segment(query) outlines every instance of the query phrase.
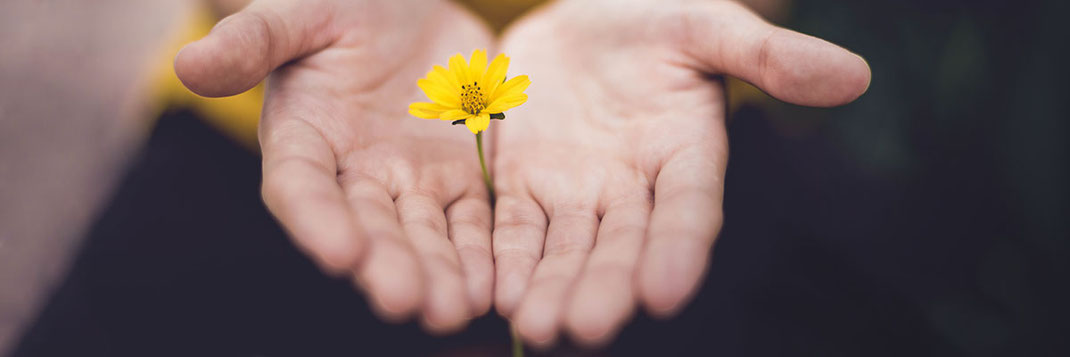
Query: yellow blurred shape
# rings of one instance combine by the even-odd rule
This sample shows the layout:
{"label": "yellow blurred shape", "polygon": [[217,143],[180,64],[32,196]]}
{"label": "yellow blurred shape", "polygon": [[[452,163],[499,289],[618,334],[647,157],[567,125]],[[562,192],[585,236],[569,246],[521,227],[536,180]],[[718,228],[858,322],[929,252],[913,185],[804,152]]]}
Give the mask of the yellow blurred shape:
{"label": "yellow blurred shape", "polygon": [[546,2],[545,0],[458,0],[458,2],[467,6],[486,21],[496,32],[500,32],[510,23],[531,8],[541,3]]}
{"label": "yellow blurred shape", "polygon": [[264,92],[264,86],[262,82],[252,89],[238,95],[222,98],[209,98],[198,96],[187,89],[176,76],[173,66],[173,58],[183,46],[207,35],[218,20],[207,7],[199,6],[188,14],[188,20],[182,21],[185,25],[167,40],[165,49],[157,61],[152,78],[154,97],[158,99],[155,112],[157,117],[170,108],[187,108],[230,137],[234,139],[250,150],[258,151],[257,132]]}

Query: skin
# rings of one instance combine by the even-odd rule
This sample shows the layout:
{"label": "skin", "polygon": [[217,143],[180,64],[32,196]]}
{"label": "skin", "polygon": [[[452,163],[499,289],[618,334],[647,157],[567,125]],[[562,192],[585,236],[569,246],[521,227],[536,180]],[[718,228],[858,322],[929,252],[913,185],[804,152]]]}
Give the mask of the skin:
{"label": "skin", "polygon": [[244,91],[272,72],[259,135],[264,157],[263,197],[268,207],[304,250],[327,271],[354,279],[383,318],[396,321],[417,313],[430,331],[453,331],[489,309],[492,296],[499,312],[510,319],[526,342],[537,347],[551,346],[563,330],[581,344],[596,345],[609,342],[641,303],[656,316],[672,316],[684,306],[702,279],[721,220],[722,185],[727,157],[724,90],[718,75],[732,75],[751,82],[781,100],[810,106],[834,106],[853,101],[869,86],[869,68],[861,58],[825,41],[771,26],[737,2],[710,0],[563,0],[552,3],[515,24],[502,38],[501,47],[513,60],[509,75],[529,74],[533,80],[527,104],[509,112],[505,121],[493,121],[488,134],[498,199],[493,219],[469,131],[440,122],[413,119],[406,114],[407,103],[424,100],[414,81],[455,53],[489,46],[492,37],[473,17],[447,1],[260,0],[221,22],[209,36],[186,47],[176,58],[176,73],[190,89],[205,96],[226,96]]}
{"label": "skin", "polygon": [[175,68],[180,79],[195,93],[213,97],[240,94],[271,73],[259,133],[263,159],[263,200],[291,237],[327,272],[352,279],[369,297],[371,306],[385,319],[395,322],[417,314],[425,327],[434,333],[460,330],[469,319],[490,310],[494,266],[490,254],[491,210],[474,149],[474,137],[466,130],[441,121],[412,119],[407,112],[408,103],[423,99],[414,81],[453,54],[491,45],[491,33],[471,15],[449,1],[408,0],[404,1],[260,0],[220,22],[210,35],[185,47],[176,57]]}
{"label": "skin", "polygon": [[738,3],[729,1],[600,0],[573,1],[563,0],[535,12],[506,31],[501,48],[513,58],[511,72],[527,74],[532,78],[528,104],[510,112],[505,122],[493,122],[497,200],[493,240],[496,274],[495,305],[500,314],[510,318],[523,340],[537,347],[551,346],[563,330],[579,343],[594,346],[610,341],[641,303],[653,316],[673,316],[687,303],[705,274],[714,240],[722,224],[723,181],[728,154],[724,89],[718,75],[733,75],[754,84],[778,99],[801,105],[834,106],[850,102],[866,91],[870,78],[869,66],[860,57],[822,40],[772,26]]}

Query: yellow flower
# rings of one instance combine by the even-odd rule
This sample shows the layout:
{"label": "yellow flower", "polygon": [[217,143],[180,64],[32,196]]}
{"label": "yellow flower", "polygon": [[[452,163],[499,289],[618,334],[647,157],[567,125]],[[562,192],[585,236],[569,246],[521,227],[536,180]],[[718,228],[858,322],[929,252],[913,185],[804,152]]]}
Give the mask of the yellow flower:
{"label": "yellow flower", "polygon": [[409,111],[413,116],[425,119],[438,119],[452,121],[463,120],[467,128],[474,134],[482,132],[488,127],[492,114],[498,114],[527,102],[527,96],[523,91],[531,84],[527,75],[518,76],[505,81],[509,59],[500,53],[488,66],[486,50],[477,49],[472,54],[470,63],[466,63],[463,55],[457,54],[449,58],[448,69],[435,65],[425,78],[419,80],[418,85],[432,102],[418,102],[410,104]]}

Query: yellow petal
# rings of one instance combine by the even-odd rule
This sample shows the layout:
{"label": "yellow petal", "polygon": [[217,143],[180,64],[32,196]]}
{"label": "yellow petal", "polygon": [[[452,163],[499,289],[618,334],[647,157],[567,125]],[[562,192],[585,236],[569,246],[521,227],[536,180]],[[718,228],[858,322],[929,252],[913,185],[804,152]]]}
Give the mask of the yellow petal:
{"label": "yellow petal", "polygon": [[469,72],[468,66],[462,54],[456,54],[449,59],[449,72],[452,73],[460,84],[467,84],[471,82],[468,78]]}
{"label": "yellow petal", "polygon": [[525,93],[518,93],[500,97],[498,98],[483,110],[483,112],[490,113],[500,113],[525,103],[528,97]]}
{"label": "yellow petal", "polygon": [[453,107],[445,106],[437,103],[419,102],[410,103],[410,107],[414,107],[423,110],[440,111],[446,111],[452,109],[459,109]]}
{"label": "yellow petal", "polygon": [[409,109],[409,113],[417,117],[425,119],[439,119],[439,118],[443,112],[451,110],[452,108],[435,103],[419,102],[410,103]]}
{"label": "yellow petal", "polygon": [[441,78],[445,79],[451,88],[452,88],[459,93],[461,84],[458,82],[457,77],[442,66],[438,65],[434,65],[433,70],[436,74],[436,76],[441,76]]}
{"label": "yellow petal", "polygon": [[460,87],[455,85],[449,80],[447,76],[440,73],[435,69],[433,69],[426,75],[426,79],[432,82],[436,86],[446,89],[450,92],[457,96],[461,95],[460,94]]}
{"label": "yellow petal", "polygon": [[422,110],[410,107],[409,110],[410,115],[423,119],[439,119],[440,113],[436,112]]}
{"label": "yellow petal", "polygon": [[527,75],[520,75],[509,80],[497,88],[495,92],[490,97],[490,102],[494,102],[498,98],[518,94],[522,94],[525,89],[529,86],[531,82]]}
{"label": "yellow petal", "polygon": [[460,96],[449,89],[438,84],[428,79],[420,79],[417,84],[424,92],[427,97],[433,101],[442,105],[452,107],[460,107]]}
{"label": "yellow petal", "polygon": [[455,108],[446,107],[436,103],[415,102],[410,104],[409,109],[411,115],[426,119],[438,119],[441,113]]}
{"label": "yellow petal", "polygon": [[486,93],[490,94],[494,93],[497,87],[504,81],[509,64],[509,58],[502,54],[498,54],[490,64],[487,71],[480,82],[486,83],[482,85],[486,92]]}
{"label": "yellow petal", "polygon": [[469,70],[469,79],[476,82],[482,80],[487,67],[487,53],[485,49],[477,49],[473,51],[470,61]]}
{"label": "yellow petal", "polygon": [[490,119],[489,114],[484,112],[476,116],[473,116],[467,119],[465,123],[467,128],[474,134],[477,134],[482,131],[486,130],[489,125]]}
{"label": "yellow petal", "polygon": [[473,115],[462,110],[457,109],[453,109],[443,112],[439,118],[442,120],[447,120],[451,121],[471,118]]}

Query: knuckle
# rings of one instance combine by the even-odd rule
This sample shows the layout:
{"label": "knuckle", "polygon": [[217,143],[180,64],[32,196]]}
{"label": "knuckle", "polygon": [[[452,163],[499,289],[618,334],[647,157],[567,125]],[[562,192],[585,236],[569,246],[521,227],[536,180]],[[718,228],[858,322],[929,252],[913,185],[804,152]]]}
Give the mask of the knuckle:
{"label": "knuckle", "polygon": [[480,259],[485,259],[489,263],[492,255],[491,251],[485,246],[474,244],[464,244],[457,246],[458,255],[462,257],[477,257]]}
{"label": "knuckle", "polygon": [[546,228],[546,219],[545,214],[541,211],[529,206],[516,203],[508,203],[502,202],[498,209],[498,214],[496,218],[495,227],[496,230],[500,229],[504,230],[509,229],[537,229],[542,230]]}
{"label": "knuckle", "polygon": [[336,249],[320,249],[312,254],[321,269],[329,272],[336,273],[347,272],[355,266],[359,260],[358,254],[355,252]]}
{"label": "knuckle", "polygon": [[634,259],[626,260],[623,259],[610,261],[606,261],[593,265],[586,269],[585,274],[589,278],[602,280],[609,277],[618,278],[622,277],[627,278],[632,276],[636,269],[638,256]]}
{"label": "knuckle", "polygon": [[447,212],[449,216],[451,229],[454,227],[468,229],[476,229],[482,231],[489,231],[492,225],[491,215],[488,209],[484,208],[487,202],[481,199],[465,198],[453,204]]}
{"label": "knuckle", "polygon": [[522,264],[525,266],[533,266],[538,262],[540,257],[537,252],[516,247],[506,247],[504,248],[498,248],[494,249],[494,254],[495,262],[509,262]]}
{"label": "knuckle", "polygon": [[530,285],[530,290],[550,289],[569,284],[579,277],[577,272],[554,272],[536,276],[532,278]]}
{"label": "knuckle", "polygon": [[451,217],[450,228],[451,237],[459,231],[470,230],[480,232],[490,232],[491,224],[489,218],[481,215],[472,214],[470,215],[460,215]]}
{"label": "knuckle", "polygon": [[[274,24],[281,23],[274,19],[272,15],[264,11],[249,10],[235,14],[232,23],[241,27],[241,31],[235,31],[242,45],[252,52],[241,53],[242,57],[232,59],[236,66],[236,70],[240,73],[250,75],[265,75],[270,71],[269,64],[264,59],[270,59],[273,51],[278,45],[278,40],[272,31]],[[258,54],[257,58],[246,56],[253,53]]]}
{"label": "knuckle", "polygon": [[447,234],[447,225],[441,209],[429,198],[419,198],[411,196],[401,196],[395,203],[400,216],[402,225],[424,227],[428,228],[437,233]]}
{"label": "knuckle", "polygon": [[629,222],[616,225],[613,225],[600,230],[599,235],[599,239],[606,239],[615,240],[619,238],[638,237],[642,237],[646,232],[646,226],[645,222]]}
{"label": "knuckle", "polygon": [[433,253],[427,253],[424,258],[428,266],[432,271],[436,271],[440,273],[446,273],[450,276],[460,277],[462,275],[462,271],[459,262],[454,255],[443,252],[435,252]]}
{"label": "knuckle", "polygon": [[545,254],[549,256],[571,255],[575,255],[579,254],[584,255],[591,251],[593,245],[593,241],[586,239],[560,239],[562,240],[549,241],[545,243]]}

